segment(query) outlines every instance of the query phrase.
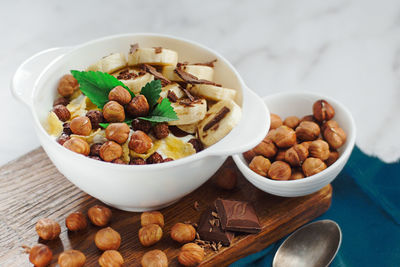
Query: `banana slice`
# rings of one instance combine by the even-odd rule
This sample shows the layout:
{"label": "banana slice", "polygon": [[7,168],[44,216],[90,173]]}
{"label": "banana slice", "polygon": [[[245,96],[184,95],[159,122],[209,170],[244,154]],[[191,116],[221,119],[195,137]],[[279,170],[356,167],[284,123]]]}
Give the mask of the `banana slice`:
{"label": "banana slice", "polygon": [[157,53],[155,48],[137,48],[133,53],[128,55],[128,65],[131,66],[142,64],[159,65],[163,66],[167,65],[171,65],[176,66],[178,59],[178,55],[175,51],[163,48],[162,47],[161,52]]}
{"label": "banana slice", "polygon": [[[213,79],[214,71],[212,67],[200,65],[182,65],[182,70],[190,74],[195,76],[199,79],[204,79],[210,81],[214,80]],[[162,72],[163,76],[172,81],[182,81],[182,79],[174,72],[175,68],[175,66],[164,66],[162,70]]]}
{"label": "banana slice", "polygon": [[205,98],[208,100],[218,101],[230,99],[230,100],[234,100],[236,95],[236,90],[207,84],[196,84],[188,88],[190,92],[191,93]]}
{"label": "banana slice", "polygon": [[59,119],[56,114],[52,111],[48,113],[47,122],[45,125],[45,128],[48,134],[54,136],[59,136],[63,131],[63,122],[59,120]]}
{"label": "banana slice", "polygon": [[168,96],[168,91],[172,91],[177,97],[178,99],[182,98],[185,94],[184,93],[177,83],[172,83],[162,88],[162,92],[160,93],[160,97],[165,98]]}
{"label": "banana slice", "polygon": [[241,118],[241,108],[232,100],[224,100],[215,104],[207,113],[204,120],[199,123],[198,128],[199,137],[202,143],[207,147],[213,145],[224,137],[237,125]]}
{"label": "banana slice", "polygon": [[200,99],[188,104],[186,103],[189,103],[184,101],[188,99],[184,99],[171,104],[179,119],[178,120],[169,122],[170,125],[180,125],[191,124],[196,123],[204,118],[206,114],[207,110],[207,103],[205,99]]}
{"label": "banana slice", "polygon": [[[132,76],[132,78],[129,78],[131,76],[129,75],[123,75],[123,77],[127,77],[130,79],[127,79],[126,78],[118,79],[122,82],[135,94],[139,94],[143,86],[144,86],[149,82],[153,81],[154,80],[154,76],[148,73],[143,74],[137,77]],[[134,75],[138,75],[140,71],[140,70],[129,68],[131,69],[124,69],[112,75],[118,78],[122,72],[124,72],[128,71],[130,73],[128,74],[133,73]]]}
{"label": "banana slice", "polygon": [[89,71],[99,71],[103,72],[112,73],[126,67],[127,65],[127,61],[124,53],[113,53],[108,56],[104,57],[94,64],[90,65],[87,69]]}
{"label": "banana slice", "polygon": [[197,129],[197,123],[192,123],[194,124],[178,125],[177,126],[178,128],[187,133],[194,134],[196,133]]}

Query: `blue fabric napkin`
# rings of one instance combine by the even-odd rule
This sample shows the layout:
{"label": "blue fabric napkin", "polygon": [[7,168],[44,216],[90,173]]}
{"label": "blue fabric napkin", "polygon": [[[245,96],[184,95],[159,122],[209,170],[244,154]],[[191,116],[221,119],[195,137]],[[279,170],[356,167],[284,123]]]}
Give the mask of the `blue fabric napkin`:
{"label": "blue fabric napkin", "polygon": [[[333,188],[333,196],[331,208],[316,220],[329,219],[336,221],[341,228],[343,236],[341,247],[331,266],[335,267],[350,266],[376,266],[383,267],[400,266],[400,163],[386,164],[376,158],[368,156],[355,147],[347,165],[332,184]],[[231,267],[237,267],[250,266],[259,267],[271,266],[276,250],[286,237],[261,251],[246,257],[232,264]]]}

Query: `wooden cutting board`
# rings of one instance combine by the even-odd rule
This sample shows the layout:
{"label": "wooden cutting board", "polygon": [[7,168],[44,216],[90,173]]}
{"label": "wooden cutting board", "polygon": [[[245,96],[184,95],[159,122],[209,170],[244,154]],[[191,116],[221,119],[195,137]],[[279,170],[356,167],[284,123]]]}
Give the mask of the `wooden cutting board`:
{"label": "wooden cutting board", "polygon": [[[86,231],[71,233],[67,231],[64,221],[67,215],[72,212],[81,211],[85,213],[91,206],[101,203],[76,187],[60,174],[52,164],[43,150],[39,148],[12,162],[0,168],[0,266],[31,266],[21,245],[34,246],[39,240],[34,228],[38,218],[49,217],[54,219],[60,223],[62,230],[59,239],[48,242],[40,241],[48,245],[53,250],[53,257],[52,266],[56,266],[58,256],[63,250],[72,249],[81,250],[87,257],[86,266],[99,266],[97,261],[101,253],[96,247],[93,241],[94,235],[99,228],[90,224]],[[206,249],[206,257],[201,266],[225,266],[247,255],[259,251],[290,233],[299,227],[327,211],[331,202],[332,189],[329,184],[318,192],[305,197],[287,198],[272,196],[257,189],[240,175],[237,188],[231,191],[226,191],[215,187],[215,176],[201,187],[175,204],[162,210],[165,220],[164,234],[162,240],[150,248],[143,248],[139,242],[137,235],[140,225],[140,214],[112,209],[113,215],[110,226],[119,232],[122,238],[122,243],[119,250],[125,259],[125,266],[138,266],[143,254],[152,249],[162,249],[167,255],[170,266],[178,266],[177,256],[180,246],[169,237],[170,229],[175,223],[189,221],[197,223],[201,212],[218,197],[241,200],[252,201],[262,225],[262,230],[259,234],[239,235],[234,238],[232,245],[228,248],[224,247],[218,252]],[[232,160],[228,159],[225,165],[232,168],[236,168]],[[194,201],[199,203],[200,212],[194,209]]]}

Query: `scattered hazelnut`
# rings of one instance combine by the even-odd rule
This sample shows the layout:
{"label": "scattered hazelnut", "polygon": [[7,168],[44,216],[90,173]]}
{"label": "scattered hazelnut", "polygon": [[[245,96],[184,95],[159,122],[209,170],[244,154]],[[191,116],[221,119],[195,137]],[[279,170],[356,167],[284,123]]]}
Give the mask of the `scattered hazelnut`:
{"label": "scattered hazelnut", "polygon": [[92,130],[92,126],[90,121],[88,117],[84,116],[80,116],[73,119],[72,120],[70,123],[70,128],[71,130],[74,134],[86,136],[90,134]]}
{"label": "scattered hazelnut", "polygon": [[63,145],[66,141],[70,139],[70,136],[64,133],[63,133],[55,140],[61,145]]}
{"label": "scattered hazelnut", "polygon": [[271,123],[270,124],[270,129],[275,129],[279,127],[283,124],[282,119],[276,114],[271,113],[270,116]]}
{"label": "scattered hazelnut", "polygon": [[318,158],[322,160],[323,161],[328,159],[330,151],[329,152],[329,147],[328,143],[322,140],[314,140],[309,146],[309,152],[311,157]]}
{"label": "scattered hazelnut", "polygon": [[299,140],[306,141],[312,141],[318,138],[318,137],[320,133],[320,127],[315,122],[307,121],[302,121],[296,129],[296,135]]}
{"label": "scattered hazelnut", "polygon": [[345,142],[347,137],[345,132],[344,132],[342,128],[338,127],[326,127],[323,133],[324,138],[328,143],[331,148],[336,149],[337,149],[344,145]]}
{"label": "scattered hazelnut", "polygon": [[154,164],[163,163],[163,159],[161,155],[159,153],[155,152],[149,156],[146,160],[146,164]]}
{"label": "scattered hazelnut", "polygon": [[291,180],[296,180],[301,179],[305,177],[302,171],[297,169],[292,169],[292,173],[290,179]]}
{"label": "scattered hazelnut", "polygon": [[146,153],[152,146],[153,144],[151,138],[145,133],[143,131],[137,130],[132,133],[128,146],[129,146],[129,148],[137,153],[142,154]]}
{"label": "scattered hazelnut", "polygon": [[103,227],[104,226],[108,224],[111,218],[112,214],[111,210],[108,208],[104,206],[99,205],[95,205],[88,210],[88,216],[90,220],[94,225]]}
{"label": "scattered hazelnut", "polygon": [[275,160],[276,161],[285,161],[285,155],[287,150],[279,150],[276,155]]}
{"label": "scattered hazelnut", "polygon": [[262,176],[266,176],[271,164],[270,160],[262,156],[255,156],[252,160],[249,165],[249,168],[258,174]]}
{"label": "scattered hazelnut", "polygon": [[216,184],[219,188],[227,190],[231,190],[234,189],[237,183],[237,176],[238,176],[237,172],[233,169],[226,167],[224,168],[222,168],[218,173],[217,171],[216,180]]}
{"label": "scattered hazelnut", "polygon": [[268,171],[268,177],[275,180],[289,180],[291,176],[291,168],[289,164],[285,162],[281,161],[276,161],[272,163]]}
{"label": "scattered hazelnut", "polygon": [[131,158],[130,163],[130,165],[146,165],[146,161],[144,159],[140,158]]}
{"label": "scattered hazelnut", "polygon": [[195,239],[196,231],[194,227],[192,225],[188,224],[180,223],[176,223],[171,229],[171,238],[176,241],[180,243],[185,243],[193,241]]}
{"label": "scattered hazelnut", "polygon": [[296,116],[290,116],[284,119],[286,120],[283,121],[283,125],[285,125],[289,127],[290,128],[294,129],[299,125],[300,121],[300,119]]}
{"label": "scattered hazelnut", "polygon": [[156,224],[160,226],[160,227],[164,227],[164,218],[161,212],[157,211],[153,211],[149,212],[143,212],[141,215],[141,225],[142,227],[146,226],[150,224]]}
{"label": "scattered hazelnut", "polygon": [[189,140],[188,143],[192,144],[192,145],[196,152],[197,153],[203,150],[203,145],[200,140],[196,138],[193,138]]}
{"label": "scattered hazelnut", "polygon": [[167,267],[168,265],[168,260],[166,255],[163,251],[159,250],[153,250],[146,252],[143,256],[141,262],[142,267]]}
{"label": "scattered hazelnut", "polygon": [[125,112],[123,106],[118,103],[119,102],[114,101],[110,101],[106,103],[103,108],[103,115],[106,121],[111,122],[123,122],[125,119]]}
{"label": "scattered hazelnut", "polygon": [[100,149],[102,145],[101,143],[94,143],[96,144],[92,144],[90,147],[90,154],[88,155],[95,156],[100,156]]}
{"label": "scattered hazelnut", "polygon": [[149,105],[145,96],[143,95],[137,95],[130,101],[126,107],[126,110],[129,115],[133,117],[143,117],[147,115],[149,111]]}
{"label": "scattered hazelnut", "polygon": [[82,213],[83,212],[75,212],[68,215],[65,221],[66,227],[71,231],[77,231],[84,230],[87,226],[87,221],[85,217]]}
{"label": "scattered hazelnut", "polygon": [[256,154],[253,149],[250,150],[243,153],[243,156],[248,163],[250,163],[252,159],[256,156]]}
{"label": "scattered hazelnut", "polygon": [[103,113],[101,111],[97,110],[91,110],[87,112],[85,116],[88,117],[91,123],[93,129],[98,129],[100,127],[99,123],[103,123],[104,121]]}
{"label": "scattered hazelnut", "polygon": [[156,224],[149,224],[139,229],[139,233],[138,235],[140,242],[143,246],[150,246],[158,242],[162,237],[163,232],[160,226]]}
{"label": "scattered hazelnut", "polygon": [[103,252],[98,261],[99,265],[102,267],[120,267],[124,264],[124,260],[122,256],[118,251],[114,250],[108,250]]}
{"label": "scattered hazelnut", "polygon": [[121,238],[119,233],[110,227],[109,227],[99,230],[96,234],[94,240],[96,245],[99,249],[104,251],[107,250],[117,250],[120,246],[121,242]]}
{"label": "scattered hazelnut", "polygon": [[302,166],[302,169],[305,175],[307,176],[311,176],[318,173],[322,171],[327,167],[325,163],[321,160],[318,158],[308,157],[304,162]]}
{"label": "scattered hazelnut", "polygon": [[64,142],[63,146],[68,149],[75,152],[83,155],[88,156],[90,152],[90,148],[88,143],[85,141],[81,139],[76,137],[72,137],[72,138]]}
{"label": "scattered hazelnut", "polygon": [[334,109],[327,101],[323,100],[317,100],[313,105],[313,115],[316,120],[320,122],[322,122],[326,120],[329,120],[333,118],[335,114],[335,110]]}
{"label": "scattered hazelnut", "polygon": [[56,101],[55,99],[53,103],[53,107],[59,105],[67,106],[69,103],[70,102],[68,98],[64,97],[60,97],[56,99]]}
{"label": "scattered hazelnut", "polygon": [[277,148],[271,139],[267,138],[264,138],[264,140],[254,148],[253,149],[254,153],[258,155],[263,155],[263,156],[271,159],[272,158],[275,156],[278,150]]}
{"label": "scattered hazelnut", "polygon": [[294,130],[284,125],[280,126],[275,131],[271,138],[272,138],[272,140],[278,147],[283,148],[289,147],[295,144],[296,142],[296,134]]}
{"label": "scattered hazelnut", "polygon": [[117,143],[121,144],[125,143],[129,136],[130,130],[129,126],[125,123],[111,123],[106,129],[105,131],[106,137],[108,140],[117,142]]}
{"label": "scattered hazelnut", "polygon": [[60,225],[55,221],[51,219],[47,218],[41,218],[43,219],[39,219],[37,223],[35,228],[38,235],[38,236],[44,240],[52,240],[58,238],[61,231]]}
{"label": "scattered hazelnut", "polygon": [[70,113],[68,109],[63,105],[57,105],[53,107],[53,111],[57,116],[59,119],[60,120],[64,122],[70,119]]}
{"label": "scattered hazelnut", "polygon": [[327,160],[325,162],[327,165],[328,166],[332,165],[339,157],[339,153],[336,151],[330,151],[329,156]]}
{"label": "scattered hazelnut", "polygon": [[58,258],[58,263],[60,267],[81,267],[85,265],[86,259],[85,255],[80,251],[76,250],[68,250],[61,253]]}
{"label": "scattered hazelnut", "polygon": [[289,163],[292,166],[297,167],[295,166],[300,166],[303,162],[308,156],[309,153],[307,148],[304,145],[300,144],[295,144],[294,146],[288,149],[285,153],[285,161]]}
{"label": "scattered hazelnut", "polygon": [[144,120],[143,120],[136,118],[137,119],[133,119],[131,125],[132,125],[132,129],[136,131],[136,130],[140,130],[146,133],[149,133],[151,129],[152,125],[150,121]]}
{"label": "scattered hazelnut", "polygon": [[168,136],[169,135],[169,131],[168,124],[166,123],[157,123],[153,128],[154,134],[157,139],[162,139]]}
{"label": "scattered hazelnut", "polygon": [[110,91],[108,95],[108,99],[111,101],[115,101],[122,105],[126,105],[127,104],[131,101],[132,98],[129,92],[124,87],[120,86],[116,86]]}
{"label": "scattered hazelnut", "polygon": [[101,146],[100,151],[100,157],[105,161],[110,162],[116,159],[121,157],[123,152],[122,147],[117,143],[113,141],[107,141]]}
{"label": "scattered hazelnut", "polygon": [[75,91],[79,89],[79,85],[77,80],[71,75],[70,74],[66,74],[60,79],[57,90],[60,95],[64,97],[68,97],[72,95],[74,92]]}
{"label": "scattered hazelnut", "polygon": [[194,243],[188,243],[184,245],[183,245],[178,256],[178,259],[179,263],[185,266],[196,266],[202,262],[204,258],[204,249],[198,245]]}
{"label": "scattered hazelnut", "polygon": [[36,267],[44,267],[50,264],[53,255],[52,252],[49,247],[43,244],[37,244],[31,248],[29,254],[29,261]]}

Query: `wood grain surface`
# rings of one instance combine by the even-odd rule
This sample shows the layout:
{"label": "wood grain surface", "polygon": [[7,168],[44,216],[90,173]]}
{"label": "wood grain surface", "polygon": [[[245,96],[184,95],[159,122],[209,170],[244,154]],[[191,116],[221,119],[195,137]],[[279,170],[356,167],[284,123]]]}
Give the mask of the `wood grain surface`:
{"label": "wood grain surface", "polygon": [[[87,212],[90,207],[100,202],[78,189],[59,173],[48,158],[43,150],[39,148],[12,162],[0,168],[0,266],[31,266],[22,245],[32,246],[39,242],[47,244],[53,250],[53,258],[51,266],[57,266],[58,255],[64,250],[71,249],[81,250],[87,257],[86,266],[99,266],[97,261],[101,253],[96,247],[93,240],[95,234],[100,228],[90,224],[86,231],[72,233],[67,231],[64,221],[68,214],[77,211]],[[309,196],[293,198],[285,198],[269,195],[255,188],[240,175],[236,189],[228,191],[217,188],[214,181],[216,174],[207,183],[175,204],[162,210],[165,220],[164,235],[160,242],[149,248],[142,247],[138,239],[137,234],[140,227],[140,213],[128,212],[112,209],[113,215],[110,226],[119,232],[122,238],[122,243],[119,250],[125,259],[125,266],[139,266],[142,255],[146,252],[153,249],[162,249],[167,255],[170,266],[178,266],[177,256],[181,247],[170,238],[170,229],[177,222],[191,221],[197,223],[202,210],[206,209],[218,197],[241,200],[252,201],[262,225],[262,231],[258,234],[236,236],[229,248],[223,248],[217,253],[211,250],[206,250],[206,257],[201,266],[225,266],[247,255],[259,251],[293,231],[302,225],[324,213],[330,207],[332,190],[330,185]],[[59,222],[62,230],[59,238],[51,242],[39,240],[34,227],[38,218],[49,217]],[[228,159],[224,167],[236,168],[232,160]],[[196,211],[193,206],[196,200],[199,204],[200,211]]]}

